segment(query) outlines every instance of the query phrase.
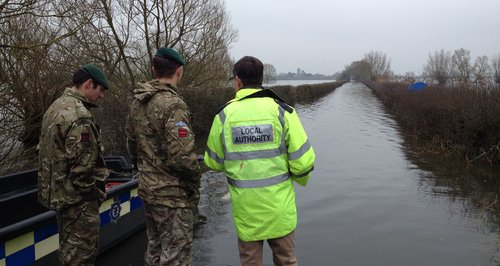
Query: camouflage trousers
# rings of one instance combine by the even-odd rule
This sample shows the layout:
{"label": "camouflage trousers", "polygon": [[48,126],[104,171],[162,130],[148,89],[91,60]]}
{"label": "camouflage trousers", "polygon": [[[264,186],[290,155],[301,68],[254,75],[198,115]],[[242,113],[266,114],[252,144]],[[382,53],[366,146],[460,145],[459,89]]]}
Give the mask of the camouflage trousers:
{"label": "camouflage trousers", "polygon": [[93,265],[98,253],[98,243],[100,222],[99,213],[99,204],[97,200],[84,202],[77,205],[72,206],[61,211],[57,212],[57,220],[59,232],[59,265]]}
{"label": "camouflage trousers", "polygon": [[145,256],[145,265],[191,265],[191,247],[193,239],[193,217],[192,210],[188,208],[171,208],[160,205],[156,205],[144,204],[144,208],[147,228],[148,242],[147,250]]}

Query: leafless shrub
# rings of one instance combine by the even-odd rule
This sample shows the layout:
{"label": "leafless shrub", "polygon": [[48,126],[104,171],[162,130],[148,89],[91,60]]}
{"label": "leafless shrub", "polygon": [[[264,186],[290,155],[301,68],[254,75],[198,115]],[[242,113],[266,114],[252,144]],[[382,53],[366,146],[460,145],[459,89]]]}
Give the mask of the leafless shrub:
{"label": "leafless shrub", "polygon": [[407,89],[407,84],[395,83],[372,83],[370,85],[376,94],[396,118],[405,131],[416,137],[429,149],[433,149],[447,153],[462,154],[470,163],[479,159],[485,159],[494,164],[500,163],[500,91],[496,89],[486,89],[469,85],[460,85],[455,87],[433,86],[420,91],[414,91]]}
{"label": "leafless shrub", "polygon": [[370,65],[370,79],[373,81],[383,79],[387,80],[391,73],[390,60],[383,52],[377,51],[370,51],[364,55],[363,61]]}
{"label": "leafless shrub", "polygon": [[332,92],[338,87],[344,84],[346,82],[327,82],[329,83],[313,84],[309,84],[297,86],[295,88],[295,98],[297,103],[305,104],[314,102],[316,100],[327,95]]}

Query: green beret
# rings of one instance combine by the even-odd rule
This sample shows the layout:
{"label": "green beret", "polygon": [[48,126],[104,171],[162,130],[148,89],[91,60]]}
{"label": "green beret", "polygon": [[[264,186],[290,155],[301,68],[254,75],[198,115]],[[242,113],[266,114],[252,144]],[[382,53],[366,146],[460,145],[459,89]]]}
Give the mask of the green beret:
{"label": "green beret", "polygon": [[94,81],[105,88],[103,89],[109,89],[108,79],[105,75],[99,68],[92,64],[87,64],[82,66],[79,68],[88,74],[89,74]]}
{"label": "green beret", "polygon": [[161,47],[163,48],[159,48],[156,53],[155,56],[163,58],[172,60],[180,64],[181,65],[185,65],[185,62],[181,55],[173,48]]}

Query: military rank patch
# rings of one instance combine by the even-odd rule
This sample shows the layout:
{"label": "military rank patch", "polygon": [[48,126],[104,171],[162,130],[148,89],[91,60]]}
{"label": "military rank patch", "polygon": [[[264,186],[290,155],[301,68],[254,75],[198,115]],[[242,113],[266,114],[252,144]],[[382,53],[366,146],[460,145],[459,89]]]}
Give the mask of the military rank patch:
{"label": "military rank patch", "polygon": [[188,130],[186,128],[182,128],[182,127],[178,129],[178,134],[179,138],[186,138],[188,135]]}
{"label": "military rank patch", "polygon": [[180,138],[184,138],[188,137],[189,133],[187,127],[186,129],[187,125],[185,122],[181,121],[177,122],[176,122],[175,126],[178,127],[178,137]]}

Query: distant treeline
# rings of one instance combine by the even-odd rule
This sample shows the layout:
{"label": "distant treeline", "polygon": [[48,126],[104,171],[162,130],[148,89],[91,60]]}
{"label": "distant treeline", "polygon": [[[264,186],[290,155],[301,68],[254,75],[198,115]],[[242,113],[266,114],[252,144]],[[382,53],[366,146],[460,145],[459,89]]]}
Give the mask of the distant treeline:
{"label": "distant treeline", "polygon": [[329,75],[319,74],[303,73],[299,74],[290,72],[286,73],[281,73],[276,76],[276,80],[336,80],[339,78],[339,74]]}
{"label": "distant treeline", "polygon": [[394,116],[404,131],[415,137],[415,140],[421,143],[421,148],[427,151],[436,151],[446,154],[462,154],[470,164],[478,160],[486,160],[495,165],[500,165],[500,90],[496,88],[485,89],[466,84],[451,87],[443,86],[431,86],[425,89],[417,91],[409,90],[407,83],[383,82],[372,83],[366,82],[365,84],[372,88],[374,93]]}

